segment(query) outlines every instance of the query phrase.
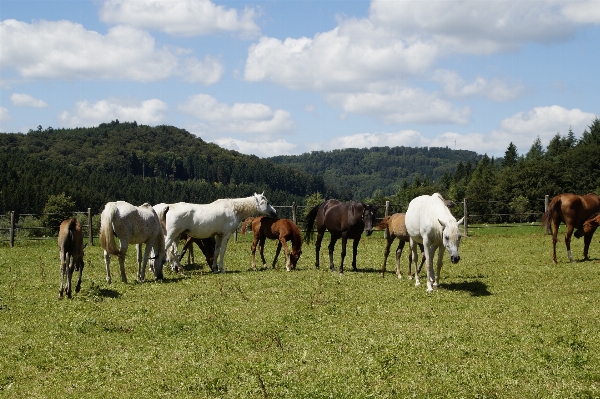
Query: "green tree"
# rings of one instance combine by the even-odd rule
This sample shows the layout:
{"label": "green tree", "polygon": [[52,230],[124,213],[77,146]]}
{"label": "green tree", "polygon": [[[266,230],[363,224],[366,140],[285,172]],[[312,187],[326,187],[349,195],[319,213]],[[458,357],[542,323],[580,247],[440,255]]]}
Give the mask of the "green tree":
{"label": "green tree", "polygon": [[592,122],[592,123],[589,127],[589,132],[587,129],[583,132],[581,140],[579,142],[580,145],[590,145],[594,144],[596,145],[600,145],[600,120],[597,116]]}
{"label": "green tree", "polygon": [[58,234],[58,230],[61,223],[65,220],[73,217],[76,210],[76,205],[70,196],[66,196],[64,192],[58,195],[50,195],[43,210],[42,223],[47,230],[48,234],[53,235]]}
{"label": "green tree", "polygon": [[306,217],[310,211],[312,209],[316,206],[325,201],[325,199],[322,194],[318,191],[306,197],[305,203],[306,205],[303,216]]}
{"label": "green tree", "polygon": [[527,153],[526,155],[526,159],[530,160],[534,160],[541,159],[544,155],[544,148],[543,148],[541,140],[539,136],[537,136],[537,137],[534,141],[530,149]]}
{"label": "green tree", "polygon": [[502,167],[505,168],[509,168],[516,165],[518,158],[517,147],[511,141],[505,153],[502,163]]}

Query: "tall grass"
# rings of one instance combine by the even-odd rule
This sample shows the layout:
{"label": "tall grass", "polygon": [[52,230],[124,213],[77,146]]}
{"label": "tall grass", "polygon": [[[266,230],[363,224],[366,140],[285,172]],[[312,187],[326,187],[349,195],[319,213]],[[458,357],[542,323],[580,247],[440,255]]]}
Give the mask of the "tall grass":
{"label": "tall grass", "polygon": [[[251,271],[249,235],[229,244],[225,260],[226,275],[212,275],[203,260],[187,267],[184,277],[166,271],[165,281],[123,284],[119,281],[107,286],[101,250],[97,247],[87,247],[82,290],[71,300],[57,300],[59,283],[58,249],[55,242],[19,242],[17,248],[0,247],[0,396],[38,398],[67,396],[90,398],[359,398],[430,397],[465,398],[600,398],[600,247],[595,239],[590,250],[592,261],[568,264],[563,242],[558,246],[560,264],[552,265],[550,239],[537,228],[474,228],[461,244],[461,263],[453,265],[446,259],[441,278],[442,287],[431,295],[411,281],[396,279],[391,255],[385,279],[380,274],[384,241],[380,231],[360,242],[358,260],[359,272],[347,271],[342,276],[328,271],[326,240],[319,272],[314,267],[314,245],[305,245],[296,272],[286,273],[283,258],[277,270]],[[136,270],[132,248],[126,261],[128,277],[133,282]],[[274,254],[275,242],[269,242],[265,251],[268,263]],[[583,243],[574,239],[573,252],[581,257]],[[339,242],[334,257],[339,265]],[[406,253],[401,264],[406,269]]]}

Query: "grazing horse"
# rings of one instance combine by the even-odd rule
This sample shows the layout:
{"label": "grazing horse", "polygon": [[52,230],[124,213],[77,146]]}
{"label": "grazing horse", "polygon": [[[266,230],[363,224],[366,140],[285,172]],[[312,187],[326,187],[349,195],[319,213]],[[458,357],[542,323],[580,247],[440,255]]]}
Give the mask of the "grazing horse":
{"label": "grazing horse", "polygon": [[575,237],[579,238],[583,235],[588,236],[592,237],[595,231],[600,224],[600,213],[597,213],[584,222],[583,227],[583,228],[575,232]]}
{"label": "grazing horse", "polygon": [[[289,271],[296,268],[297,262],[301,255],[302,238],[298,226],[288,219],[279,219],[263,216],[255,218],[249,217],[244,221],[241,230],[243,236],[246,231],[247,226],[251,221],[251,225],[254,237],[251,247],[252,255],[252,267],[256,271],[255,252],[258,244],[263,266],[267,267],[266,261],[264,255],[264,245],[266,238],[279,240],[272,266],[274,268],[282,247],[284,248],[286,259],[286,270]],[[287,244],[287,240],[292,243],[292,250],[290,254]]]}
{"label": "grazing horse", "polygon": [[556,249],[558,230],[561,222],[565,223],[567,230],[565,236],[565,242],[570,262],[574,262],[570,247],[571,237],[575,229],[579,229],[575,232],[575,237],[579,238],[584,234],[584,246],[583,255],[584,259],[588,259],[588,251],[592,238],[593,232],[586,234],[582,233],[583,223],[596,213],[600,212],[600,199],[596,194],[592,193],[582,196],[569,193],[564,193],[558,195],[553,198],[542,218],[542,224],[547,228],[552,228],[553,260],[554,264],[557,264]]}
{"label": "grazing horse", "polygon": [[[185,232],[188,236],[198,238],[207,238],[215,236],[215,254],[212,266],[212,271],[224,273],[223,260],[228,240],[237,228],[240,222],[250,216],[261,214],[276,216],[277,212],[268,202],[267,198],[262,194],[255,194],[247,198],[220,199],[208,204],[177,203],[170,205],[165,215],[165,224],[167,233],[165,243],[167,250],[167,259],[177,264],[177,269],[182,270],[176,253],[177,243],[181,234]],[[162,265],[160,265],[160,272],[162,275]]]}
{"label": "grazing horse", "polygon": [[[400,258],[404,247],[407,242],[410,242],[410,237],[406,229],[405,220],[405,213],[397,213],[386,217],[381,221],[376,229],[385,230],[386,236],[386,246],[384,250],[384,260],[382,268],[382,277],[385,277],[386,265],[387,259],[389,255],[391,245],[396,238],[398,238],[399,244],[396,250],[396,273],[398,278],[402,278],[400,267]],[[423,244],[419,244],[422,254],[421,262],[415,273],[419,274],[425,261]],[[412,264],[412,252],[409,251],[408,271],[407,275],[409,279],[412,278],[411,266]]]}
{"label": "grazing horse", "polygon": [[[141,255],[141,245],[137,247],[138,281],[143,282],[145,278],[145,269],[151,252],[156,255],[154,261],[154,272],[156,279],[162,279],[162,265],[165,254],[165,246],[164,235],[158,215],[152,207],[146,203],[138,207],[132,205],[124,201],[108,202],[101,215],[100,244],[103,249],[107,275],[106,280],[109,285],[112,281],[110,271],[110,256],[116,254],[119,258],[121,277],[122,282],[127,283],[124,263],[127,250],[129,244],[146,244],[145,251],[142,262]],[[115,236],[119,239],[120,248],[116,247]]]}
{"label": "grazing horse", "polygon": [[[427,291],[430,292],[439,286],[440,274],[443,262],[444,248],[448,250],[452,264],[458,263],[460,259],[458,251],[461,237],[458,225],[464,220],[456,221],[439,193],[436,193],[430,196],[426,195],[414,198],[410,203],[406,213],[405,222],[407,231],[410,237],[410,242],[412,253],[412,259],[416,265],[418,257],[417,250],[417,244],[423,244],[425,257],[427,265]],[[436,250],[438,250],[438,256],[435,274],[433,267],[433,258]],[[418,272],[415,276],[415,287],[420,285]]]}
{"label": "grazing horse", "polygon": [[63,292],[66,288],[66,294],[68,298],[72,298],[72,276],[74,271],[79,271],[79,276],[77,284],[75,288],[75,292],[79,292],[81,287],[82,273],[84,266],[83,258],[85,245],[83,243],[83,235],[81,226],[79,222],[75,217],[62,222],[60,226],[58,238],[58,245],[60,250],[61,278],[59,294],[59,299],[63,299]]}
{"label": "grazing horse", "polygon": [[321,244],[325,230],[329,230],[331,237],[329,248],[330,270],[335,271],[333,259],[333,254],[336,241],[340,238],[342,239],[342,248],[341,255],[340,274],[343,274],[343,265],[346,252],[347,239],[353,239],[353,270],[357,270],[356,263],[357,249],[363,230],[365,230],[368,237],[372,232],[376,214],[376,208],[372,205],[359,202],[350,201],[349,203],[345,203],[332,199],[321,203],[310,210],[306,218],[306,229],[305,238],[306,242],[310,242],[312,235],[312,230],[316,220],[317,238],[315,245],[316,251],[316,259],[315,266],[319,270],[319,255]]}
{"label": "grazing horse", "polygon": [[179,256],[180,263],[187,251],[188,253],[188,264],[196,262],[194,258],[193,244],[196,244],[200,249],[204,255],[206,261],[208,265],[212,267],[213,262],[215,254],[215,249],[216,241],[214,237],[206,238],[201,239],[193,237],[189,237],[184,233],[181,238],[186,240],[186,241]]}

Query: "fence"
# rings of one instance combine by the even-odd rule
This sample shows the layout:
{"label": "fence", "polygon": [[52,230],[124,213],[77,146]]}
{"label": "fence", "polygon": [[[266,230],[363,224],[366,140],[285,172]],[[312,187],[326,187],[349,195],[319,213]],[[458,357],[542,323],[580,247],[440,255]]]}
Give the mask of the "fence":
{"label": "fence", "polygon": [[[528,220],[534,219],[538,222],[549,205],[549,197],[547,194],[543,200],[543,210],[533,211],[507,213],[499,212],[501,213],[485,212],[486,209],[492,209],[489,205],[493,203],[507,205],[497,201],[476,201],[470,202],[466,199],[462,202],[456,205],[454,212],[459,218],[464,216],[463,225],[463,235],[468,236],[469,223],[474,226],[473,220],[480,221],[480,223],[485,223],[489,221],[496,223],[500,222],[504,219],[526,218]],[[16,236],[19,231],[39,229],[55,229],[58,233],[58,226],[28,227],[19,222],[23,217],[32,216],[40,216],[31,214],[16,214],[13,210],[5,215],[0,215],[0,222],[4,219],[4,223],[0,223],[0,241],[8,241],[11,248],[14,246]],[[278,212],[280,217],[291,219],[294,223],[298,224],[299,214],[304,215],[306,206],[299,206],[294,203],[291,205],[274,206]],[[82,227],[87,234],[89,245],[93,245],[94,236],[94,232],[100,226],[94,226],[92,220],[92,212],[90,207],[86,211],[76,212],[75,215],[83,215],[83,219],[87,219],[87,223],[82,223]],[[391,204],[387,200],[384,209],[384,217],[388,216],[394,213],[406,211],[408,204]],[[56,239],[54,235],[46,237],[38,238],[27,237],[28,240],[35,239],[41,240],[46,239]],[[469,214],[470,209],[476,211]],[[2,232],[8,232],[8,234],[2,234]],[[235,238],[237,241],[237,230]],[[502,207],[495,206],[497,209]]]}

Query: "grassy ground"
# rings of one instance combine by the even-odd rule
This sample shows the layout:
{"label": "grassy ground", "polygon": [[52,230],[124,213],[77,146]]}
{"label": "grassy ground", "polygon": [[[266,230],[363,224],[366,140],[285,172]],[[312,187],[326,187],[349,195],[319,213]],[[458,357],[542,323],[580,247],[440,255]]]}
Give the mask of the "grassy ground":
{"label": "grassy ground", "polygon": [[[57,242],[18,242],[14,249],[0,243],[0,396],[36,398],[62,397],[107,398],[370,398],[414,397],[481,398],[600,398],[600,246],[595,238],[588,262],[568,263],[563,242],[558,247],[560,264],[552,265],[550,239],[538,227],[470,228],[470,236],[462,239],[460,264],[451,265],[446,256],[439,290],[427,295],[425,285],[414,287],[413,281],[396,279],[391,255],[385,279],[380,276],[384,241],[381,232],[361,241],[359,249],[359,272],[346,271],[343,276],[314,268],[314,245],[306,245],[297,270],[287,274],[281,259],[277,270],[250,271],[250,236],[228,245],[224,275],[213,275],[202,261],[187,267],[185,277],[168,271],[163,282],[131,283],[121,284],[113,261],[113,285],[107,285],[101,251],[97,246],[87,248],[82,290],[71,300],[57,300],[59,281]],[[134,254],[131,250],[126,262],[130,281],[135,277]],[[574,239],[573,252],[580,259],[583,242]],[[272,259],[276,243],[267,244],[267,260]],[[326,243],[322,252],[322,265],[327,265]],[[401,265],[406,269],[406,254]]]}

